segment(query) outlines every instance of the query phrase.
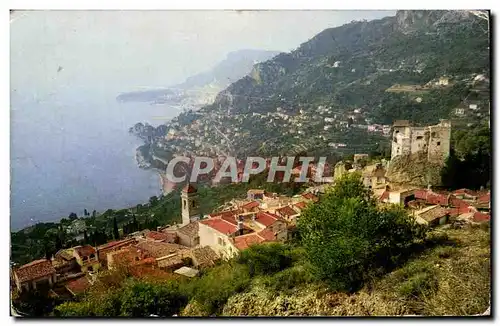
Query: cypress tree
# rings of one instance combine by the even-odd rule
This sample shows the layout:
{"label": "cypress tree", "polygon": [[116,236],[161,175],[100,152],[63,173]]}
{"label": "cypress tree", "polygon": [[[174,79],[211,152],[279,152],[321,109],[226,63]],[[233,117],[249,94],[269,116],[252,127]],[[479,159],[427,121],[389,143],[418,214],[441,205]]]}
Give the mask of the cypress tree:
{"label": "cypress tree", "polygon": [[115,240],[119,240],[119,234],[117,222],[116,217],[113,217],[113,236]]}

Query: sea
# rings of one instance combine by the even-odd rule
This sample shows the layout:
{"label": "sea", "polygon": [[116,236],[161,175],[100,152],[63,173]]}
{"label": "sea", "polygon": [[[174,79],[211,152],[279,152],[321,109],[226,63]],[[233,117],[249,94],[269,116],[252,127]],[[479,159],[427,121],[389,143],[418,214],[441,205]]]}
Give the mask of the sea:
{"label": "sea", "polygon": [[135,158],[135,149],[143,142],[127,131],[137,122],[146,122],[156,126],[177,115],[180,110],[164,105],[151,105],[147,103],[120,103],[115,100],[118,94],[80,90],[66,91],[38,98],[35,94],[21,94],[11,90],[10,156],[11,190],[10,223],[12,232],[37,223],[58,221],[73,212],[83,217],[84,209],[101,212],[110,209],[124,208],[147,202],[151,196],[161,194],[159,175],[151,170],[143,170],[138,167]]}

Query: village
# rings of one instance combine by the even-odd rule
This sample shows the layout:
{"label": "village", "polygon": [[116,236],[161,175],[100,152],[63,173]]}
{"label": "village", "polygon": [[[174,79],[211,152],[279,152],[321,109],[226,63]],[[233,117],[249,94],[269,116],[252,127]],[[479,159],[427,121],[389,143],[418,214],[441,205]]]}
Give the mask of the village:
{"label": "village", "polygon": [[[195,277],[204,269],[214,266],[218,261],[231,259],[250,246],[267,242],[284,242],[292,239],[302,211],[319,200],[332,184],[328,183],[314,185],[301,194],[290,197],[257,189],[249,189],[245,199],[234,199],[224,205],[222,210],[201,216],[197,187],[189,183],[181,191],[181,223],[159,227],[155,230],[144,230],[130,234],[123,238],[96,247],[85,245],[60,250],[50,259],[39,259],[14,269],[12,273],[11,284],[13,291],[23,292],[46,288],[54,297],[69,298],[81,294],[93,284],[102,270],[111,270],[124,267],[129,269],[133,275],[150,275],[160,278],[174,273],[189,278]],[[370,189],[379,205],[402,205],[417,223],[432,227],[452,222],[469,224],[482,223],[490,220],[491,199],[489,190],[474,191],[467,189],[459,189],[452,191],[434,190],[431,185],[425,188],[393,183],[385,174],[390,163],[386,161],[363,163],[370,160],[368,154],[355,154],[353,162],[340,162],[335,165],[333,175],[335,180],[348,173],[359,173],[364,186]],[[443,162],[449,154],[451,124],[443,119],[437,126],[413,127],[406,121],[396,121],[393,126],[392,153],[391,161],[400,156],[424,151],[429,161]],[[308,171],[308,177],[314,178],[317,169],[312,165]],[[292,174],[300,174],[301,166],[295,168]]]}

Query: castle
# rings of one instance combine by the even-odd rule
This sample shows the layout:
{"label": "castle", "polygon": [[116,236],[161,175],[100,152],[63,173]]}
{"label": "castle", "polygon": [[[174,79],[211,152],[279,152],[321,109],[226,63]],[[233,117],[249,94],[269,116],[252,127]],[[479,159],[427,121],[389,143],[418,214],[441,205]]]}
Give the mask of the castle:
{"label": "castle", "polygon": [[444,163],[450,153],[451,123],[447,120],[441,120],[439,124],[431,126],[420,127],[410,126],[409,120],[396,120],[393,126],[393,132],[391,154],[391,160],[400,155],[405,155],[414,154],[418,152],[422,152],[427,154],[427,161],[434,163]]}

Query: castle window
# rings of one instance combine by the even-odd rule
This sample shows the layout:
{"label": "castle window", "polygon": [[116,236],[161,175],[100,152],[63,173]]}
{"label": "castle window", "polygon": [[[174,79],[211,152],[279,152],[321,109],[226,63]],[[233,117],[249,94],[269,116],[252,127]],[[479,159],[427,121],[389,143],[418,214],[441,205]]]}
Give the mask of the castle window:
{"label": "castle window", "polygon": [[94,259],[95,257],[94,253],[93,255],[92,253],[90,256],[90,259]]}
{"label": "castle window", "polygon": [[200,237],[198,236],[197,235],[194,239],[194,245],[198,245],[200,242]]}
{"label": "castle window", "polygon": [[193,199],[192,203],[192,207],[195,207],[195,201]]}
{"label": "castle window", "polygon": [[415,139],[419,140],[423,139],[423,136],[417,136],[417,138]]}
{"label": "castle window", "polygon": [[185,208],[187,204],[186,200],[183,200],[183,207]]}
{"label": "castle window", "polygon": [[437,142],[438,147],[440,144],[440,142]]}
{"label": "castle window", "polygon": [[398,130],[394,133],[398,134],[399,132],[399,130]]}

